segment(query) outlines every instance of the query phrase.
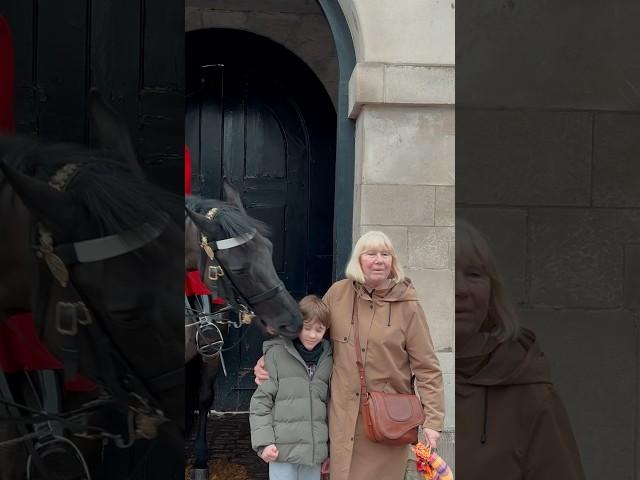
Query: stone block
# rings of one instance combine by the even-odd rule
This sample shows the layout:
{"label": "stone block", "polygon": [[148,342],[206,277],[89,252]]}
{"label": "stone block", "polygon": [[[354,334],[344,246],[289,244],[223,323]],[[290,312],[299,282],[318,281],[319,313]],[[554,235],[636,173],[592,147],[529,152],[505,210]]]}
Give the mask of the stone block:
{"label": "stone block", "polygon": [[436,186],[435,226],[453,226],[455,223],[455,186]]}
{"label": "stone block", "polygon": [[227,11],[204,8],[202,11],[202,20],[204,28],[228,28],[245,30],[247,28],[248,18],[248,13],[240,11]]}
{"label": "stone block", "polygon": [[408,232],[408,251],[409,255],[408,264],[413,268],[443,269],[447,269],[450,263],[449,258],[449,246],[454,240],[454,227],[409,227]]}
{"label": "stone block", "polygon": [[530,243],[529,247],[531,284],[530,300],[533,304],[568,307],[616,308],[624,306],[624,245],[628,243],[640,243],[640,210],[574,209],[533,209],[530,214]]}
{"label": "stone block", "polygon": [[591,202],[591,113],[484,111],[458,110],[455,127],[460,134],[456,147],[457,188],[457,201],[462,203],[477,204],[510,205],[589,206]]}
{"label": "stone block", "polygon": [[414,185],[445,185],[449,186],[454,184],[455,152],[455,134],[454,109],[449,107],[372,107],[366,106],[357,121],[363,123],[366,133],[363,146],[363,183],[388,183]]}
{"label": "stone block", "polygon": [[369,225],[434,225],[435,198],[435,187],[427,186],[385,185],[361,185],[361,223]]}
{"label": "stone block", "polygon": [[640,129],[640,115],[604,114],[595,115],[594,138],[593,183],[593,202],[595,206],[610,207],[640,207],[640,137],[638,133]]}
{"label": "stone block", "polygon": [[294,13],[285,13],[265,11],[259,11],[255,12],[249,12],[247,18],[247,28],[254,33],[264,34],[264,32],[270,32],[270,37],[279,43],[287,43],[289,39],[297,38],[299,34],[300,24],[302,19],[302,15]]}
{"label": "stone block", "polygon": [[486,238],[494,255],[506,289],[516,303],[527,303],[526,279],[527,251],[527,213],[526,209],[508,208],[467,208],[461,207],[456,209],[456,218],[465,220],[480,231]]}
{"label": "stone block", "polygon": [[640,3],[632,2],[619,9],[606,2],[583,2],[560,7],[557,2],[546,0],[534,2],[506,2],[500,0],[467,3],[456,12],[457,102],[459,106],[469,106],[514,109],[522,106],[534,109],[605,110],[637,111],[640,104],[637,66],[640,62],[640,49],[629,50],[628,46],[637,43],[637,20],[640,13]]}
{"label": "stone block", "polygon": [[624,260],[624,306],[629,309],[640,310],[640,244],[632,244],[630,245],[625,245]]}
{"label": "stone block", "polygon": [[401,226],[397,227],[383,226],[362,225],[360,228],[360,235],[361,235],[369,231],[376,230],[384,232],[390,239],[400,262],[403,266],[407,265],[409,256],[408,257],[407,242],[407,227]]}
{"label": "stone block", "polygon": [[445,421],[444,419],[445,430],[449,431],[455,429],[455,367],[454,363],[455,361],[453,352],[439,351],[437,354],[440,365],[443,375],[444,390],[445,398]]}
{"label": "stone block", "polygon": [[419,300],[425,312],[435,348],[439,351],[452,350],[453,346],[454,320],[454,274],[449,270],[419,270],[407,269],[405,273],[413,282],[416,288]]}
{"label": "stone block", "polygon": [[455,374],[445,373],[447,374],[443,374],[444,394],[445,400],[445,408],[444,431],[453,431],[455,428]]}
{"label": "stone block", "polygon": [[350,2],[340,2],[346,4],[353,3],[359,26],[361,46],[358,61],[396,63],[444,65],[453,65],[455,61],[455,11],[451,0],[432,0],[428,2],[421,0],[405,0],[395,3],[391,9],[388,0],[354,0]]}
{"label": "stone block", "polygon": [[384,83],[384,103],[401,104],[444,105],[455,105],[455,67],[445,66],[396,65],[388,65],[385,70]]}
{"label": "stone block", "polygon": [[363,105],[367,104],[384,103],[384,65],[377,63],[357,63],[350,77],[348,86],[349,90],[349,105],[348,109],[350,118],[357,118]]}
{"label": "stone block", "polygon": [[195,6],[223,10],[250,11],[259,11],[287,13],[309,13],[316,12],[320,9],[314,0],[213,0],[185,0],[185,5],[191,7]]}
{"label": "stone block", "polygon": [[185,7],[185,32],[201,29],[203,28],[201,10],[199,7]]}
{"label": "stone block", "polygon": [[438,351],[437,354],[441,369],[444,374],[455,374],[455,353],[448,351]]}
{"label": "stone block", "polygon": [[635,441],[637,424],[638,382],[640,375],[638,360],[638,316],[623,310],[602,311],[537,309],[523,312],[525,324],[536,332],[551,368],[552,380],[568,412],[581,455],[584,468],[590,478],[633,478],[634,458],[637,453]]}

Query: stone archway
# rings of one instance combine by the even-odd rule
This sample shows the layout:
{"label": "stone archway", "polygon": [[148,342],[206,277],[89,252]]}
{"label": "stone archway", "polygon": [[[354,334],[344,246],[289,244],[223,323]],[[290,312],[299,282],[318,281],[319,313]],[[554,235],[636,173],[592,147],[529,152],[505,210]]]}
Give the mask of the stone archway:
{"label": "stone archway", "polygon": [[249,0],[241,2],[229,0],[186,0],[185,5],[186,32],[207,28],[230,28],[248,31],[262,35],[286,47],[302,59],[311,68],[321,81],[331,98],[337,113],[336,142],[336,173],[334,208],[334,254],[332,279],[340,278],[352,247],[355,156],[355,121],[348,119],[349,97],[349,79],[357,61],[351,31],[338,0],[285,0],[265,1]]}

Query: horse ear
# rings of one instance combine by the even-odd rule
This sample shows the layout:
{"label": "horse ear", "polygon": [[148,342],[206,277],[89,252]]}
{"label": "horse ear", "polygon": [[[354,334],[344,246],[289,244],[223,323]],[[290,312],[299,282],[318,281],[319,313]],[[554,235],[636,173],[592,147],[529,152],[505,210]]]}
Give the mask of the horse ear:
{"label": "horse ear", "polygon": [[224,179],[223,182],[223,200],[228,203],[235,206],[244,212],[244,208],[241,197],[239,193],[231,183]]}
{"label": "horse ear", "polygon": [[74,230],[74,213],[76,209],[76,204],[71,193],[58,191],[42,181],[23,174],[4,163],[0,161],[0,168],[3,172],[9,184],[21,200],[34,215],[48,225],[69,231]]}
{"label": "horse ear", "polygon": [[204,215],[199,213],[195,212],[187,207],[185,207],[186,212],[199,230],[209,236],[213,236],[219,238],[219,232],[216,231],[216,223],[212,221]]}
{"label": "horse ear", "polygon": [[138,161],[128,127],[122,118],[111,105],[104,100],[97,89],[92,89],[89,95],[89,107],[90,117],[95,127],[96,139],[100,149],[116,153],[116,159],[128,166],[133,172],[140,176],[144,176]]}

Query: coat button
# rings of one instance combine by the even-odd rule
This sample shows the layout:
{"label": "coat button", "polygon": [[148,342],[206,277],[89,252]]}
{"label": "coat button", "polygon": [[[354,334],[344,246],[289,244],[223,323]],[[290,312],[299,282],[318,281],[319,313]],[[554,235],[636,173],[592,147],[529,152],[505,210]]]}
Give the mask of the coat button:
{"label": "coat button", "polygon": [[359,396],[359,392],[357,392],[356,394],[357,398]]}
{"label": "coat button", "polygon": [[370,304],[370,309],[373,309],[373,304]]}
{"label": "coat button", "polygon": [[344,337],[344,341],[347,341],[347,337]]}
{"label": "coat button", "polygon": [[361,352],[365,352],[365,348],[360,349],[363,351]]}

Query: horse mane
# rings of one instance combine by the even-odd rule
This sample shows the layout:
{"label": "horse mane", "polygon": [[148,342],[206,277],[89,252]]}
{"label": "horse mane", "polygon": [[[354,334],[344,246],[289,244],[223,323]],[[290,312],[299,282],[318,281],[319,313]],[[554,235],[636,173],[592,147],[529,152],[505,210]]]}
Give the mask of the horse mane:
{"label": "horse mane", "polygon": [[97,224],[101,235],[116,234],[137,227],[146,222],[153,224],[163,223],[167,212],[171,217],[175,226],[181,225],[182,198],[160,189],[134,173],[125,165],[117,160],[108,152],[92,150],[75,144],[57,143],[46,143],[24,137],[0,137],[0,151],[4,152],[3,161],[22,173],[47,182],[58,169],[67,164],[82,164],[82,168],[69,184],[68,189],[81,201]]}
{"label": "horse mane", "polygon": [[205,215],[213,208],[219,209],[214,222],[218,224],[225,234],[232,238],[246,233],[254,229],[264,236],[269,236],[270,232],[269,227],[264,223],[251,217],[243,210],[233,205],[220,200],[204,198],[197,196],[187,196],[185,199],[185,204],[188,209],[198,214]]}

